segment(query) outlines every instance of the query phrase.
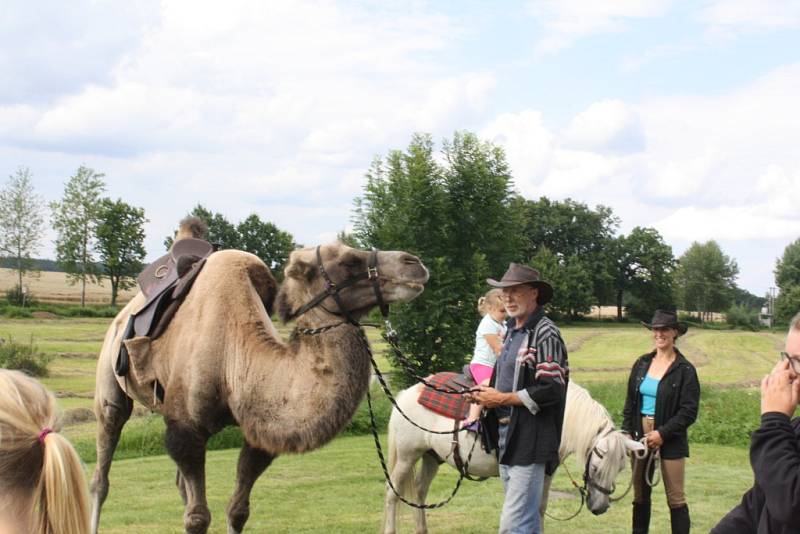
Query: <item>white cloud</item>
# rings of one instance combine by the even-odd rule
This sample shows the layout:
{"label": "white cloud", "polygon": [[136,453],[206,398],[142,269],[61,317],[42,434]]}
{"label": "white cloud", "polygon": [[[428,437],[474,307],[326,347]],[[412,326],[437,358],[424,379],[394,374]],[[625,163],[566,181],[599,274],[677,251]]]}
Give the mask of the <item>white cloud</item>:
{"label": "white cloud", "polygon": [[599,34],[615,33],[627,30],[629,22],[636,19],[656,18],[665,14],[670,6],[671,0],[601,0],[589,2],[581,0],[535,0],[529,3],[529,10],[541,23],[544,29],[544,34],[537,44],[537,50],[541,53],[551,53],[568,46],[577,39]]}
{"label": "white cloud", "polygon": [[632,107],[619,100],[604,100],[592,104],[584,111],[574,117],[564,134],[564,145],[568,147],[605,153],[629,154],[641,151],[645,144],[644,134],[639,116]]}
{"label": "white cloud", "polygon": [[686,207],[679,208],[667,217],[652,224],[668,239],[676,239],[697,241],[718,240],[746,240],[782,238],[787,239],[800,234],[800,218],[788,219],[777,217],[764,205],[754,206],[723,206],[710,208]]}
{"label": "white cloud", "polygon": [[789,29],[800,28],[800,4],[791,0],[714,0],[701,9],[697,15],[699,19],[708,25],[711,33],[728,34],[775,29]]}

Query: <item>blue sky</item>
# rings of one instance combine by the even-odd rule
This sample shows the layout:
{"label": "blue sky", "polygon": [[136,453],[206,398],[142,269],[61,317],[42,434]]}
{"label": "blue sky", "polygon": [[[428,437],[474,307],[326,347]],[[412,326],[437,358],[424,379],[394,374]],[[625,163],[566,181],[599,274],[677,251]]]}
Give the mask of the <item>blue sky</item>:
{"label": "blue sky", "polygon": [[[80,0],[68,3],[11,1],[0,12],[0,167],[8,176],[22,165],[31,168],[36,189],[48,202],[60,198],[64,182],[82,163],[106,174],[109,195],[146,208],[148,256],[159,256],[164,235],[198,202],[236,222],[253,212],[291,232],[299,243],[325,242],[350,225],[353,198],[362,191],[365,172],[373,157],[407,145],[413,132],[429,132],[438,140],[466,128],[506,148],[518,191],[530,199],[542,196],[611,206],[622,221],[622,233],[638,225],[657,227],[678,256],[694,240],[716,239],[740,267],[739,285],[760,295],[773,285],[773,265],[787,244],[800,237],[800,105],[800,3],[767,0],[633,1],[431,2],[233,2],[147,1],[117,2]],[[52,255],[52,234],[41,247],[40,255]]]}

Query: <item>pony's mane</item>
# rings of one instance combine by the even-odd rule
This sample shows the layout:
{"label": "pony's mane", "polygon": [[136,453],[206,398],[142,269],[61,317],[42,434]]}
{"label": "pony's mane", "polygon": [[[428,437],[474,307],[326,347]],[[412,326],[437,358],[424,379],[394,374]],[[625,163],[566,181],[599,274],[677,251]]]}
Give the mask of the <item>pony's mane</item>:
{"label": "pony's mane", "polygon": [[601,462],[596,477],[596,481],[608,487],[616,476],[620,462],[626,463],[626,455],[625,438],[620,432],[614,432],[615,427],[613,421],[605,407],[590,396],[586,389],[572,381],[568,384],[568,399],[565,412],[560,457],[565,458],[567,454],[574,454],[578,472],[582,472],[585,467],[587,456],[594,446],[597,438],[602,435],[607,435],[608,450],[605,455],[606,461]]}

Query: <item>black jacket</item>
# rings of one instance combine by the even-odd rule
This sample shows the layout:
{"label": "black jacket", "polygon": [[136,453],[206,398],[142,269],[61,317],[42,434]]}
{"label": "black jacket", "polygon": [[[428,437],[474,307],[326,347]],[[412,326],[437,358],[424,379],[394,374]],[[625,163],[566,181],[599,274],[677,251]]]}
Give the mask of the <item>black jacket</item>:
{"label": "black jacket", "polygon": [[[548,317],[544,316],[541,308],[524,324],[528,337],[521,349],[526,349],[536,343],[534,360],[517,358],[515,391],[525,390],[538,409],[535,414],[526,406],[514,406],[511,412],[505,455],[498,460],[504,465],[529,465],[533,463],[546,463],[548,473],[553,473],[557,464],[566,400],[566,391],[569,373],[566,347],[558,329]],[[498,439],[495,410],[489,410],[487,414],[491,448],[497,448]],[[497,369],[497,364],[489,384],[494,387]]]}
{"label": "black jacket", "polygon": [[[695,367],[675,348],[676,358],[660,381],[657,390],[655,416],[655,428],[664,440],[660,450],[661,457],[667,459],[676,459],[689,456],[687,429],[696,419],[699,405],[700,389]],[[640,384],[644,379],[656,353],[654,351],[638,358],[634,364],[629,377],[627,395],[623,413],[623,421],[622,430],[632,435],[634,439],[641,439],[643,432],[641,420],[641,396],[639,390]]]}
{"label": "black jacket", "polygon": [[755,480],[753,487],[745,493],[739,505],[729,512],[712,530],[712,534],[786,534],[800,532],[800,417],[790,421],[789,417],[782,413],[771,412],[762,415],[760,428],[754,432],[751,438],[750,460]]}

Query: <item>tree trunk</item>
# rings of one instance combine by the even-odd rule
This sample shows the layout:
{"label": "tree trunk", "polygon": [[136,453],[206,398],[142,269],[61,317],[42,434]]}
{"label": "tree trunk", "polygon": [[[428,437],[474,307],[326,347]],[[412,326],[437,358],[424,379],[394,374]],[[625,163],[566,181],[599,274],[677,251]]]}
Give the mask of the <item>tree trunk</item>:
{"label": "tree trunk", "polygon": [[113,275],[109,277],[111,284],[111,288],[112,292],[111,299],[111,306],[115,306],[116,304],[118,290],[119,278],[115,278]]}
{"label": "tree trunk", "polygon": [[621,322],[623,318],[622,315],[623,294],[623,290],[619,289],[616,296],[617,316],[617,322]]}

